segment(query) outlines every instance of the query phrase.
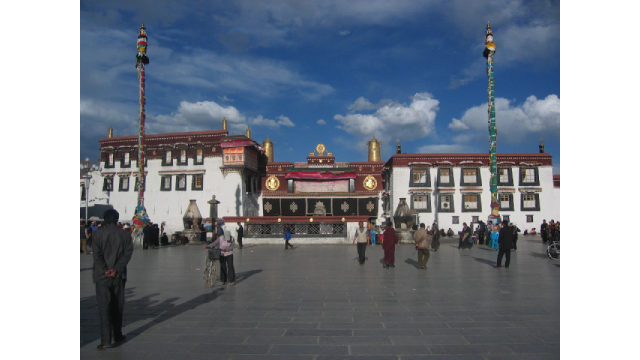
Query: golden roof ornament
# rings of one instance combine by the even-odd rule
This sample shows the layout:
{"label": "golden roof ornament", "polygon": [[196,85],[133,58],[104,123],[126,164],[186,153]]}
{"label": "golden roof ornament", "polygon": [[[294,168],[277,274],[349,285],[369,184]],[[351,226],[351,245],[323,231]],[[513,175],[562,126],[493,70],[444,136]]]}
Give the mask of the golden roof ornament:
{"label": "golden roof ornament", "polygon": [[222,130],[227,130],[227,119],[224,117],[223,116],[222,123]]}
{"label": "golden roof ornament", "polygon": [[369,142],[365,143],[368,145],[368,160],[369,162],[376,161],[381,161],[380,148],[380,143],[375,137],[375,133],[372,138]]}
{"label": "golden roof ornament", "polygon": [[274,143],[269,139],[269,134],[266,139],[263,143],[263,147],[265,151],[265,155],[267,156],[268,162],[273,162],[274,160],[274,151],[273,147]]}

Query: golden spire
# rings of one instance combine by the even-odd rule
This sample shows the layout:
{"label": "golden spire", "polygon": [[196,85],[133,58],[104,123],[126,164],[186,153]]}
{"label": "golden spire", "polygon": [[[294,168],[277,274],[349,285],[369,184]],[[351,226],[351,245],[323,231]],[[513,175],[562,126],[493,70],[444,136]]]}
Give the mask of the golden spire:
{"label": "golden spire", "polygon": [[223,117],[222,122],[222,130],[227,130],[227,121],[225,117]]}
{"label": "golden spire", "polygon": [[369,162],[376,161],[381,161],[380,150],[380,143],[375,137],[375,135],[373,135],[373,139],[368,142],[367,141],[368,149],[368,160]]}
{"label": "golden spire", "polygon": [[401,154],[401,145],[399,137],[397,140],[398,145],[397,143],[397,154]]}
{"label": "golden spire", "polygon": [[269,162],[273,162],[274,160],[274,153],[273,144],[274,144],[269,138],[269,136],[267,136],[267,141],[266,139],[263,143],[263,145],[265,152],[266,157],[267,155],[268,161]]}
{"label": "golden spire", "polygon": [[112,138],[113,136],[113,127],[110,126],[109,129],[108,134],[108,138]]}
{"label": "golden spire", "polygon": [[251,131],[250,127],[247,127],[246,132],[246,136],[247,138],[251,138]]}

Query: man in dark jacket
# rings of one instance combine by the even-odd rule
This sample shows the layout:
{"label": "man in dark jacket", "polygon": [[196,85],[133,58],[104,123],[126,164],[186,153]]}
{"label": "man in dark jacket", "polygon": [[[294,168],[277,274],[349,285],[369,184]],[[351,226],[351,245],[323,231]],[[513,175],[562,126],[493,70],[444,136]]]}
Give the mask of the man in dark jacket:
{"label": "man in dark jacket", "polygon": [[514,229],[507,220],[503,221],[503,226],[499,233],[499,239],[498,241],[499,245],[499,249],[496,268],[502,267],[502,258],[506,255],[505,267],[508,268],[510,264],[510,253],[513,246]]}
{"label": "man in dark jacket", "polygon": [[96,288],[96,296],[100,317],[101,344],[97,348],[102,349],[111,346],[112,334],[116,343],[123,341],[125,337],[122,333],[122,319],[125,297],[125,285],[127,273],[126,267],[132,256],[133,250],[132,234],[116,226],[120,215],[113,208],[104,212],[105,227],[97,230],[93,233],[93,256],[94,260],[93,271],[93,278]]}

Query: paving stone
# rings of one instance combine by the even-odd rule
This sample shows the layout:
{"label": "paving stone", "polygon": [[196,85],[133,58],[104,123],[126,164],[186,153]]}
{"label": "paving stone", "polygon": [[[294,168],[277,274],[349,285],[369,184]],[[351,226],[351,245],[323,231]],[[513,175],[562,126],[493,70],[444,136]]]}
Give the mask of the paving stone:
{"label": "paving stone", "polygon": [[[238,251],[234,258],[238,278],[235,285],[207,287],[202,278],[203,252],[199,246],[174,246],[154,251],[136,250],[129,266],[123,329],[128,340],[119,346],[101,351],[94,349],[100,340],[98,310],[90,271],[80,271],[80,347],[82,359],[137,359],[312,360],[357,359],[365,360],[442,360],[559,359],[560,350],[560,263],[544,257],[544,247],[540,241],[521,241],[509,269],[493,269],[496,253],[475,245],[471,250],[459,251],[455,241],[444,239],[440,252],[432,253],[427,272],[415,270],[416,257],[411,247],[396,248],[396,268],[384,270],[379,262],[383,252],[378,246],[367,251],[370,261],[360,267],[353,259],[356,255],[353,247],[342,245],[306,245],[285,253],[279,245],[251,245],[252,252]],[[80,257],[80,269],[91,269],[93,261],[91,257]]]}

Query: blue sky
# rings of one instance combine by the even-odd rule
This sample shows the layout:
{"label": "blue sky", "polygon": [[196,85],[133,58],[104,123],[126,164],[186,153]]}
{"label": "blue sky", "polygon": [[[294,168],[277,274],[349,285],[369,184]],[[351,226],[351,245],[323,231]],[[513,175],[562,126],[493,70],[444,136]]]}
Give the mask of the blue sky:
{"label": "blue sky", "polygon": [[393,155],[399,138],[404,153],[488,152],[486,59],[482,55],[486,25],[491,22],[497,47],[495,58],[496,115],[498,130],[498,152],[538,152],[539,139],[544,138],[545,148],[554,158],[555,174],[560,168],[560,1],[403,1],[299,1],[111,1],[80,1],[80,157],[98,160],[99,139],[106,136],[111,125],[115,136],[137,135],[138,118],[137,77],[135,66],[136,42],[141,22],[147,27],[149,64],[146,68],[147,113],[147,134],[220,129],[222,116],[228,118],[230,134],[243,134],[249,125],[253,138],[262,143],[268,136],[274,143],[275,161],[303,161],[319,142],[340,161],[367,161],[366,143],[374,134],[382,143],[383,161]]}

